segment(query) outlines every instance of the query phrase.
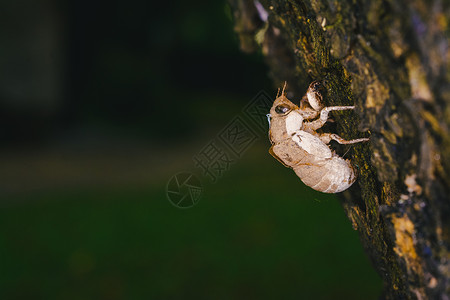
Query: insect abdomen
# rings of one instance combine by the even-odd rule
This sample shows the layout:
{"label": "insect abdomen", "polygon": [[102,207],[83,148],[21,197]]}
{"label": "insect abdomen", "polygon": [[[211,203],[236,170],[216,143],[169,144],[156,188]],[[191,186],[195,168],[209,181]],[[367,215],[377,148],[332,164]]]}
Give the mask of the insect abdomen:
{"label": "insect abdomen", "polygon": [[353,168],[349,162],[337,156],[333,156],[333,157],[320,163],[296,165],[293,169],[299,178],[308,186],[318,191],[326,193],[337,193],[345,190],[351,186],[356,179]]}

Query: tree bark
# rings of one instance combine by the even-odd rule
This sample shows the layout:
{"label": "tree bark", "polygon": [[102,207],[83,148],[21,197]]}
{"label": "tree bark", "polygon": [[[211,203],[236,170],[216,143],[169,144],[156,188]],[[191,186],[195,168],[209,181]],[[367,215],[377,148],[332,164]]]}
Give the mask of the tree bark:
{"label": "tree bark", "polygon": [[329,0],[259,0],[230,0],[235,19],[235,29],[240,38],[242,50],[249,52],[261,49],[270,68],[272,78],[278,87],[287,80],[288,98],[301,99],[309,83],[315,80],[322,81],[327,91],[325,102],[327,106],[342,105],[357,105],[352,118],[335,118],[335,129],[344,138],[362,137],[361,131],[370,133],[371,143],[354,145],[349,156],[359,172],[357,183],[340,195],[342,205],[354,228],[359,231],[362,244],[384,282],[383,299],[450,299],[450,138],[449,134],[450,118],[450,58],[449,41],[450,1],[354,0],[333,1]]}

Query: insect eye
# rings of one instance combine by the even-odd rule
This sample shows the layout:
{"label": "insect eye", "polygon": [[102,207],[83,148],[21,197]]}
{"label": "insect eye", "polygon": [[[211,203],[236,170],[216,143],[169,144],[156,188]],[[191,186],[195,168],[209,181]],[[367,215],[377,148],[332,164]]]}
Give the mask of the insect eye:
{"label": "insect eye", "polygon": [[280,105],[275,108],[275,112],[279,114],[283,114],[287,113],[290,109],[289,107],[282,105]]}

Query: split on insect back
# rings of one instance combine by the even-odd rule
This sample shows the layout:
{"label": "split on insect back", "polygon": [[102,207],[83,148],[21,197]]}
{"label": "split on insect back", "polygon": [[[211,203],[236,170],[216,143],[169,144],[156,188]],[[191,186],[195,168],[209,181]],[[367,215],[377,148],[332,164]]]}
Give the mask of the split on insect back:
{"label": "split on insect back", "polygon": [[341,144],[351,144],[368,141],[369,137],[350,140],[346,140],[334,133],[320,133],[316,131],[327,123],[330,111],[352,110],[355,106],[335,106],[325,107],[322,101],[321,86],[320,82],[315,81],[311,83],[305,96],[300,103],[300,107],[291,102],[285,95],[286,82],[279,96],[279,91],[268,116],[270,120],[269,137],[272,144],[269,153],[284,165],[293,169],[299,178],[308,186],[318,191],[326,193],[336,193],[344,191],[356,181],[356,173],[349,160],[345,160],[329,148],[330,141],[334,140]]}

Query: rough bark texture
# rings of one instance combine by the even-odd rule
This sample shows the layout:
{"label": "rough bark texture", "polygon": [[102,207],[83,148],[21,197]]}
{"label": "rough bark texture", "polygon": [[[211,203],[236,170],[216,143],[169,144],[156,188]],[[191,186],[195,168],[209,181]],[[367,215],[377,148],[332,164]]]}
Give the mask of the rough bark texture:
{"label": "rough bark texture", "polygon": [[[288,99],[300,99],[311,80],[322,80],[327,90],[326,105],[356,105],[356,113],[353,118],[335,116],[336,131],[345,138],[361,137],[363,132],[370,133],[371,143],[352,146],[350,156],[359,173],[359,179],[350,189],[342,194],[342,204],[355,229],[359,231],[362,242],[376,269],[384,281],[383,299],[450,299],[450,139],[449,135],[450,117],[450,61],[449,38],[450,5],[448,1],[356,0],[304,0],[282,0],[276,1],[230,0],[235,18],[235,28],[241,40],[241,48],[248,52],[261,48],[271,69],[271,75],[278,86],[284,81],[288,81]],[[266,22],[264,10],[269,14]]]}

